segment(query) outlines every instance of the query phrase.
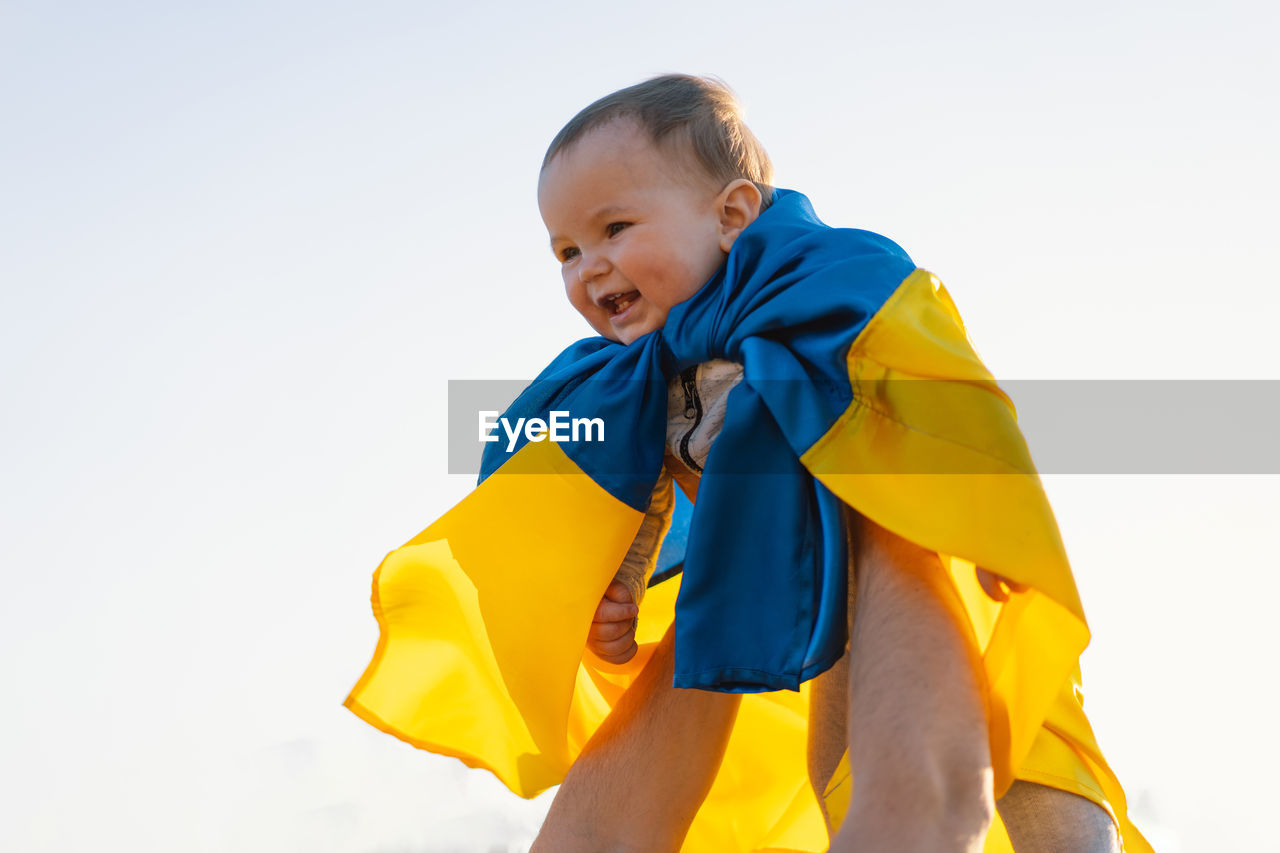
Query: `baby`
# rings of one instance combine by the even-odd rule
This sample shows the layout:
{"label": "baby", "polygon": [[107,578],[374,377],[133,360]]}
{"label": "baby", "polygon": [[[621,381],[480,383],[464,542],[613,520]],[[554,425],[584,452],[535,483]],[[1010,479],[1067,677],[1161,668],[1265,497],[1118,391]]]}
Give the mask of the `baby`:
{"label": "baby", "polygon": [[[663,326],[670,308],[690,298],[719,269],[738,234],[757,217],[772,190],[765,183],[771,171],[767,156],[742,125],[745,172],[760,176],[760,184],[744,178],[726,179],[731,169],[721,168],[714,174],[680,150],[674,139],[661,146],[652,142],[633,118],[604,123],[573,145],[573,157],[548,156],[539,187],[539,204],[550,235],[551,249],[560,262],[568,300],[598,334],[626,345]],[[618,664],[629,660],[636,650],[633,627],[643,586],[643,573],[671,508],[663,495],[671,486],[665,479],[655,493],[659,506],[653,506],[620,577],[607,591],[591,630],[590,648],[602,658]],[[711,92],[723,98],[722,109],[733,109],[727,94]],[[565,140],[575,130],[572,124],[560,134]]]}
{"label": "baby", "polygon": [[[937,555],[848,509],[850,650],[814,682],[809,759],[810,779],[834,836],[831,849],[981,850],[997,806],[1016,850],[1112,851],[1147,847],[1123,815],[1123,802],[1108,802],[1097,783],[1087,792],[1066,781],[1054,788],[1054,770],[1070,778],[1071,768],[1035,764],[1036,750],[997,803],[993,793],[985,678],[966,612]],[[601,99],[574,118],[552,142],[541,172],[537,197],[570,303],[602,337],[628,346],[663,328],[671,311],[694,296],[722,270],[736,242],[774,201],[770,159],[741,120],[734,97],[715,81],[674,75],[651,80]],[[714,775],[737,708],[738,694],[672,688],[670,633],[614,715],[587,746],[559,791],[534,850],[593,850],[626,843],[645,849],[676,849]],[[666,467],[689,496],[695,496],[704,464],[727,396],[742,378],[741,365],[716,358],[671,378]],[[633,657],[640,599],[670,513],[670,478],[660,478],[636,541],[596,611],[587,646],[602,660],[620,664]],[[1004,602],[1027,587],[978,568],[977,580],[992,602]],[[855,767],[858,781],[846,806],[831,803],[845,764]]]}

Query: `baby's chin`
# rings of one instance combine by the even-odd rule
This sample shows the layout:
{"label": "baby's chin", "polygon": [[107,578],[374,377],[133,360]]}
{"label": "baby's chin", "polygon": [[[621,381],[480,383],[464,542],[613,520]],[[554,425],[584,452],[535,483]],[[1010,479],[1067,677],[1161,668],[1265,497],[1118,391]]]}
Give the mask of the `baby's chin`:
{"label": "baby's chin", "polygon": [[662,326],[656,325],[651,327],[637,328],[630,328],[626,329],[625,334],[620,337],[616,332],[606,336],[624,345],[629,345],[641,339]]}
{"label": "baby's chin", "polygon": [[631,344],[659,328],[659,325],[650,326],[646,325],[642,327],[629,326],[621,331],[611,326],[606,328],[594,327],[598,334],[607,339],[626,346]]}
{"label": "baby's chin", "polygon": [[618,334],[616,330],[611,327],[601,327],[591,322],[590,325],[598,335],[616,343],[627,344]]}

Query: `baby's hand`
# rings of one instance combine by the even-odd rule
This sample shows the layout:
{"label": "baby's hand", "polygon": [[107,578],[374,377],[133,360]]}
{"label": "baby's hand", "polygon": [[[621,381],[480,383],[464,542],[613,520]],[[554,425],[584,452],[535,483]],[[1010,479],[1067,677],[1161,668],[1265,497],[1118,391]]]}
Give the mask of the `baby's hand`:
{"label": "baby's hand", "polygon": [[1007,602],[1012,592],[1024,592],[1029,588],[1025,585],[1018,583],[980,568],[976,568],[977,579],[986,594],[993,600],[997,602]]}
{"label": "baby's hand", "polygon": [[638,609],[627,586],[615,580],[607,589],[595,613],[588,637],[588,647],[596,656],[609,663],[624,664],[636,654],[638,648],[635,637]]}

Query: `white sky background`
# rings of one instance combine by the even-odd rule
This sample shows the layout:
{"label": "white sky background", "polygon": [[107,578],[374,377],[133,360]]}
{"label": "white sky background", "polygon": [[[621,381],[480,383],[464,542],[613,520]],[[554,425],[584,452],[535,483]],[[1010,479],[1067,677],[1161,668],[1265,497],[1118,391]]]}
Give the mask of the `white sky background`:
{"label": "white sky background", "polygon": [[[477,851],[528,844],[548,801],[520,802],[490,778],[376,733],[339,705],[374,649],[368,578],[382,556],[453,505],[471,481],[445,475],[446,379],[529,377],[567,343],[590,332],[566,303],[533,196],[540,157],[557,128],[594,97],[665,70],[719,74],[737,90],[776,164],[779,185],[807,192],[825,221],[887,233],[948,284],[988,365],[1002,378],[1280,378],[1275,329],[1280,130],[1275,4],[1140,3],[818,4],[442,4],[398,2],[59,3],[0,1],[0,579],[0,848],[12,851]],[[1084,663],[1089,712],[1141,825],[1162,852],[1280,849],[1274,831],[1274,641],[1280,477],[1051,477],[1048,481],[1095,634]]]}

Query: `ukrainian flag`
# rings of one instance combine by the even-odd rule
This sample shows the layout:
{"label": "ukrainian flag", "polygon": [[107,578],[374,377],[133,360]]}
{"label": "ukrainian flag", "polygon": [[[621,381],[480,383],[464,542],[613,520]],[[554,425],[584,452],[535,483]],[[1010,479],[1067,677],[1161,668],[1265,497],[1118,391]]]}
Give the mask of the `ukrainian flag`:
{"label": "ukrainian flag", "polygon": [[[1060,535],[1008,400],[976,355],[946,289],[884,237],[823,226],[800,194],[779,190],[773,204],[739,239],[724,269],[689,302],[672,309],[666,328],[625,347],[593,338],[568,349],[513,408],[538,412],[569,400],[597,405],[627,427],[613,449],[547,441],[526,442],[500,461],[491,458],[480,486],[443,517],[386,558],[374,575],[372,599],[381,634],[371,663],[345,702],[359,717],[408,743],[491,771],[519,796],[531,797],[558,783],[673,623],[677,626],[677,683],[746,692],[719,774],[687,837],[684,850],[825,850],[829,839],[806,773],[807,682],[843,649],[843,551],[835,547],[830,507],[845,503],[889,530],[939,553],[966,609],[984,665],[996,796],[1019,778],[1086,796],[1115,815],[1128,851],[1151,849],[1127,820],[1124,793],[1102,756],[1080,704],[1078,659],[1090,636]],[[766,433],[765,457],[783,447],[798,463],[782,479],[798,484],[797,542],[775,546],[812,566],[785,580],[759,578],[809,606],[794,637],[710,650],[705,614],[721,573],[699,570],[699,529],[731,530],[733,496],[706,498],[713,471],[704,474],[683,574],[650,588],[639,617],[640,653],[625,666],[608,666],[583,652],[593,612],[630,547],[660,464],[667,374],[711,357],[730,357],[745,364],[744,392],[732,391],[730,419],[751,426],[722,439],[749,449]],[[975,565],[1026,587],[1003,603],[992,601],[977,584]],[[835,818],[845,813],[850,785],[845,762],[826,791]],[[754,538],[725,559],[746,560],[781,536]],[[1011,849],[997,819],[986,849]],[[612,380],[642,380],[644,393],[622,392]],[[751,571],[776,573],[777,561],[766,553]],[[739,624],[756,617],[757,602],[743,602]],[[619,448],[635,445],[627,466],[617,466]],[[761,633],[756,623],[738,625],[744,636]]]}

